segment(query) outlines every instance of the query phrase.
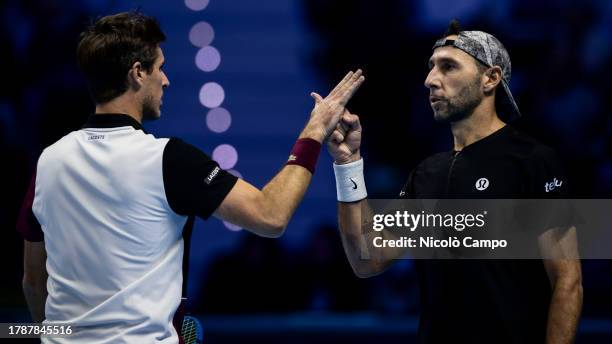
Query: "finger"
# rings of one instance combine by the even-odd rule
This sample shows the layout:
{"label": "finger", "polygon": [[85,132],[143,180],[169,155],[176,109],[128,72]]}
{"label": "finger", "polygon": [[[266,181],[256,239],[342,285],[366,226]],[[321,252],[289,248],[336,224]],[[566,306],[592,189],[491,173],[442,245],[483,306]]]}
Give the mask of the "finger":
{"label": "finger", "polygon": [[342,122],[347,128],[348,126],[348,130],[355,130],[360,131],[361,128],[360,123],[359,116],[353,114],[350,114],[343,116]]}
{"label": "finger", "polygon": [[348,126],[348,125],[343,122],[345,121],[341,121],[340,123],[339,121],[339,125],[343,132],[344,133],[348,132],[350,130],[350,126]]}
{"label": "finger", "polygon": [[344,139],[344,135],[339,132],[341,131],[335,130],[334,131],[330,137],[331,141],[337,143],[341,143]]}
{"label": "finger", "polygon": [[344,88],[340,91],[338,93],[338,102],[342,105],[346,105],[346,104],[351,98],[356,91],[361,85],[365,79],[365,77],[361,75],[355,80],[347,83]]}
{"label": "finger", "polygon": [[315,100],[315,104],[319,104],[319,103],[324,100],[323,99],[320,95],[315,92],[311,92],[310,96]]}
{"label": "finger", "polygon": [[342,135],[346,135],[348,128],[344,128],[346,127],[342,124],[342,121],[339,121],[336,126],[335,130],[339,131]]}
{"label": "finger", "polygon": [[354,73],[351,71],[349,71],[345,76],[334,88],[328,95],[329,96],[334,94],[338,92],[352,77]]}
{"label": "finger", "polygon": [[349,110],[345,108],[342,116],[342,120],[345,121],[343,120],[348,120],[352,114],[351,114]]}
{"label": "finger", "polygon": [[339,94],[346,91],[346,89],[356,82],[362,75],[362,70],[358,69],[356,72],[352,73],[352,75],[344,82],[340,85],[339,86],[337,91],[336,94]]}

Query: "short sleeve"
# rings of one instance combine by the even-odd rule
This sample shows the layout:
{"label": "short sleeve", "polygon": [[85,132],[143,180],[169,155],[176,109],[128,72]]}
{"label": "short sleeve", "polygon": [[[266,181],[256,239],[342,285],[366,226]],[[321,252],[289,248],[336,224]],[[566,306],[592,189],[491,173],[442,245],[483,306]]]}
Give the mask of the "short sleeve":
{"label": "short sleeve", "polygon": [[33,201],[34,201],[36,181],[36,171],[32,177],[26,194],[22,204],[17,222],[17,230],[24,239],[31,242],[39,242],[44,241],[44,237],[42,229],[32,210]]}
{"label": "short sleeve", "polygon": [[570,191],[567,177],[561,162],[555,151],[545,146],[540,146],[534,152],[533,159],[531,163],[531,198],[539,199],[538,206],[531,211],[537,211],[537,217],[544,221],[546,229],[557,227],[567,227],[582,223],[581,217],[577,212],[570,199]]}
{"label": "short sleeve", "polygon": [[165,192],[170,207],[178,214],[188,216],[194,215],[207,220],[223,201],[236,183],[238,178],[220,168],[218,164],[207,155],[196,147],[176,138],[171,138],[164,149],[163,158],[163,175]]}

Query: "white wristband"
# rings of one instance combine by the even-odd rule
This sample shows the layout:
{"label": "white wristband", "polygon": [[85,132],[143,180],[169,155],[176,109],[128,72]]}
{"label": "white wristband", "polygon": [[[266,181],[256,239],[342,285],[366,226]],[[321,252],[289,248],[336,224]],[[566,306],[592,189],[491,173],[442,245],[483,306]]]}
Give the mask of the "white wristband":
{"label": "white wristband", "polygon": [[333,165],[336,182],[337,198],[339,202],[355,202],[366,198],[367,194],[363,172],[363,165],[364,167],[363,159],[351,163],[339,165],[334,163]]}

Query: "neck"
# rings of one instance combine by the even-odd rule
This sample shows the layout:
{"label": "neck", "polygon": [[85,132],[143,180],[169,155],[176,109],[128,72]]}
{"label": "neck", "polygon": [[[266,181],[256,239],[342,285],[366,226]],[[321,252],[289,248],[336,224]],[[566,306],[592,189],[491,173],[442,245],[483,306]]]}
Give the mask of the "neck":
{"label": "neck", "polygon": [[101,104],[96,104],[95,113],[102,115],[110,113],[120,113],[128,115],[133,118],[137,121],[142,124],[142,107],[138,106],[139,102],[136,101],[134,97],[129,95],[129,91],[122,95],[111,100],[111,101]]}
{"label": "neck", "polygon": [[503,121],[500,120],[495,110],[494,106],[488,106],[482,103],[477,107],[476,107],[471,115],[460,121],[451,123],[451,129],[454,139],[454,151],[460,151],[467,146],[479,140],[492,134],[506,125]]}

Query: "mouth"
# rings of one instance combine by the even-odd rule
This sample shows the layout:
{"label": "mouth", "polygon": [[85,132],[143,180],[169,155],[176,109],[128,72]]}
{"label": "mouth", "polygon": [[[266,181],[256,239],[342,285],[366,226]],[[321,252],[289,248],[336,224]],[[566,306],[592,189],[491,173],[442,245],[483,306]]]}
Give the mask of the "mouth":
{"label": "mouth", "polygon": [[430,105],[433,106],[437,104],[442,101],[443,101],[443,98],[435,96],[431,96],[429,97],[430,103]]}

